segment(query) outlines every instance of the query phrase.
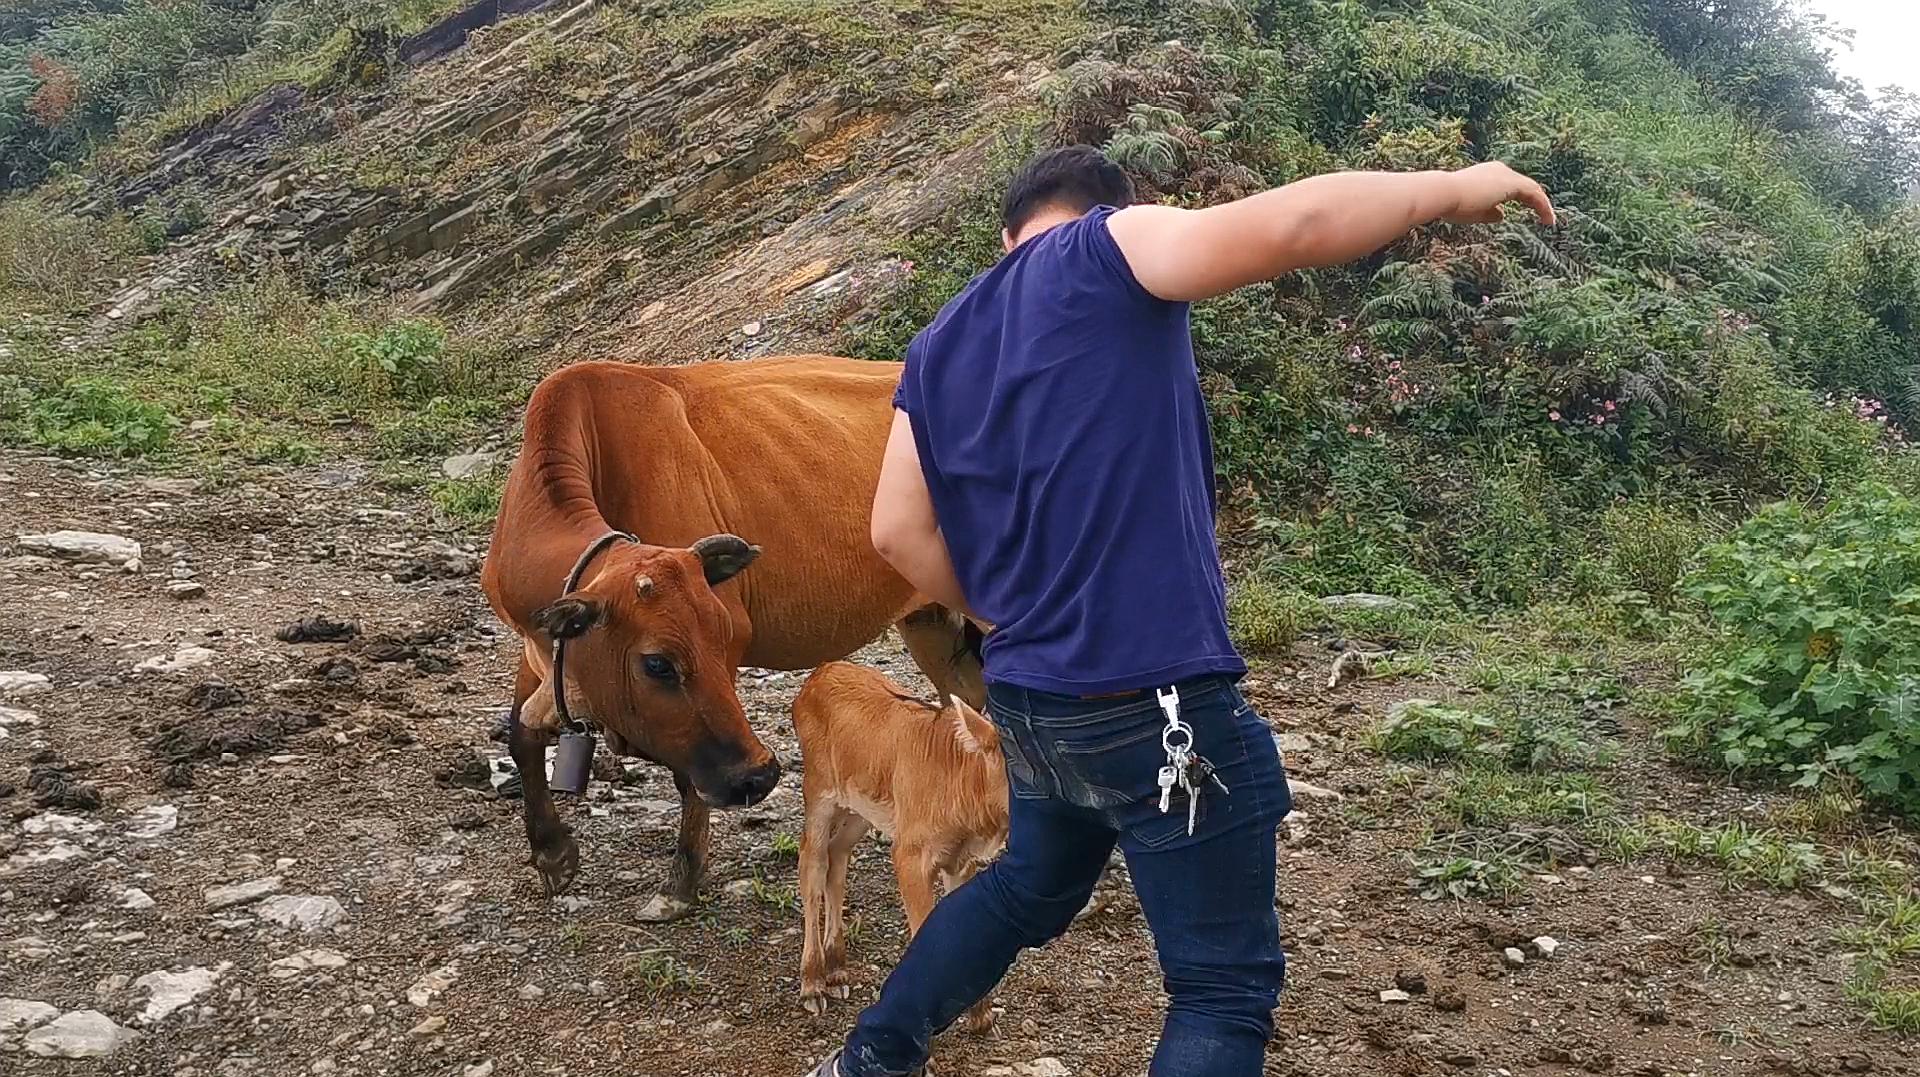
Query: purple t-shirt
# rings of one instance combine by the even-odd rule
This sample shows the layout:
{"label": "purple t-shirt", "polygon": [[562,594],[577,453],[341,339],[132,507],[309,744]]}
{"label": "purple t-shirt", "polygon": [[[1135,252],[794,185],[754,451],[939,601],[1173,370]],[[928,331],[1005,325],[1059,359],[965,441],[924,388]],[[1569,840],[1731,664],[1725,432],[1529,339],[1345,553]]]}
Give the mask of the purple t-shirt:
{"label": "purple t-shirt", "polygon": [[1192,352],[1187,305],[1159,300],[1138,283],[1106,226],[1111,208],[1101,207],[1030,240],[967,286],[910,345],[894,405],[910,416],[924,476],[962,588],[977,615],[997,626],[984,643],[988,680],[1066,695],[1093,695],[1148,688],[1208,673],[1240,675],[1246,668],[1230,641],[1214,522],[1215,502],[1210,426]]}

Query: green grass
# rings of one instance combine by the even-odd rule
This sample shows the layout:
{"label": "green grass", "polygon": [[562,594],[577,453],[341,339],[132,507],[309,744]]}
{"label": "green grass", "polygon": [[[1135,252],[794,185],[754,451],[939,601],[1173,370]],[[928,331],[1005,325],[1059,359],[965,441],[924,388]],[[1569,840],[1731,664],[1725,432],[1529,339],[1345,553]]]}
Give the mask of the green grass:
{"label": "green grass", "polygon": [[[0,438],[74,455],[225,460],[256,464],[301,464],[318,459],[323,445],[372,433],[373,451],[387,460],[425,459],[450,451],[501,420],[528,385],[524,362],[504,346],[479,346],[465,341],[437,322],[399,315],[374,300],[316,299],[290,278],[270,273],[189,304],[161,307],[155,316],[89,350],[71,353],[49,335],[15,331],[9,342],[18,374],[0,385]],[[445,510],[467,525],[490,520],[498,490],[474,482],[440,491]]]}
{"label": "green grass", "polygon": [[431,501],[454,523],[469,530],[479,531],[491,528],[498,514],[504,487],[504,479],[498,475],[470,478],[446,480],[435,483],[430,490]]}
{"label": "green grass", "polygon": [[1487,767],[1469,769],[1457,775],[1434,807],[1437,816],[1457,827],[1504,827],[1516,824],[1584,824],[1613,814],[1615,800],[1606,788],[1592,775],[1572,773],[1523,773]]}

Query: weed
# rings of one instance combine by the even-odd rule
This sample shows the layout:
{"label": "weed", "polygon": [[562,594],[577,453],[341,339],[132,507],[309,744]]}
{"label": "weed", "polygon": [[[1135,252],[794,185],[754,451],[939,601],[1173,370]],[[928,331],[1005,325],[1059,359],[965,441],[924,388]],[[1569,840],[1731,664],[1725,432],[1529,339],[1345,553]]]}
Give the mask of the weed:
{"label": "weed", "polygon": [[1870,961],[1862,963],[1847,986],[1848,996],[1865,1009],[1872,1024],[1883,1030],[1907,1034],[1920,1033],[1920,990],[1887,986],[1888,970],[1882,963]]}
{"label": "weed", "polygon": [[1773,812],[1773,820],[1784,829],[1801,832],[1836,833],[1851,829],[1865,806],[1855,786],[1837,782],[1833,787],[1797,797]]}
{"label": "weed", "polygon": [[1695,925],[1691,931],[1691,942],[1689,953],[1690,958],[1705,965],[1708,973],[1720,970],[1730,964],[1735,951],[1733,933],[1725,923],[1714,917],[1708,917]]}
{"label": "weed", "polygon": [[797,860],[800,854],[800,841],[790,833],[783,831],[776,834],[771,843],[771,851],[777,859],[791,861]]}
{"label": "weed", "polygon": [[1520,865],[1504,859],[1483,859],[1443,847],[1430,846],[1409,855],[1415,876],[1410,885],[1425,900],[1482,898],[1502,896],[1517,892],[1522,888],[1524,873]]}
{"label": "weed", "polygon": [[800,908],[800,899],[797,889],[791,885],[770,883],[756,873],[752,881],[752,895],[757,902],[771,909],[782,912],[797,912]]}
{"label": "weed", "polygon": [[688,991],[697,987],[700,981],[698,974],[691,968],[667,953],[655,950],[620,955],[613,963],[612,970],[623,980],[650,995],[656,995]]}

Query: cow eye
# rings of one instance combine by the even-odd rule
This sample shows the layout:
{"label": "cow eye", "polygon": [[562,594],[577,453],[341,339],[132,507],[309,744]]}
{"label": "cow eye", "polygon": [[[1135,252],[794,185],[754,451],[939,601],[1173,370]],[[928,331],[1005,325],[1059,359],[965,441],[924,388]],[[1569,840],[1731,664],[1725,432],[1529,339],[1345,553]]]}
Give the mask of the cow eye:
{"label": "cow eye", "polygon": [[648,677],[666,684],[678,684],[680,677],[677,667],[670,658],[662,654],[648,654],[642,657],[642,668]]}

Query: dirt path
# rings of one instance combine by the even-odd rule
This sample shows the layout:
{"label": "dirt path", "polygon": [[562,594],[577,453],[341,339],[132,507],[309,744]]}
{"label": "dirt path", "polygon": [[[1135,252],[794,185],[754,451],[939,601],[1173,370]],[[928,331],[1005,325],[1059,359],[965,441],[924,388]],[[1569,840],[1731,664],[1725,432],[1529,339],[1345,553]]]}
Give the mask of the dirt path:
{"label": "dirt path", "polygon": [[[674,795],[663,772],[636,765],[566,809],[582,839],[584,870],[573,894],[548,902],[525,865],[517,801],[496,797],[487,762],[502,755],[486,734],[504,704],[514,642],[488,613],[470,573],[481,551],[472,538],[435,533],[417,500],[378,491],[351,465],[217,490],[0,452],[0,668],[48,678],[1,701],[0,998],[0,1046],[0,1072],[142,1074],[615,1074],[777,1077],[801,1073],[847,1025],[852,1003],[811,1019],[794,1003],[800,944],[789,843],[798,828],[797,753],[785,715],[797,676],[748,674],[742,695],[790,774],[764,807],[716,818],[710,904],[689,923],[646,929],[630,918],[663,874],[673,841]],[[1302,647],[1298,669],[1261,669],[1250,691],[1284,736],[1294,774],[1317,787],[1283,837],[1282,906],[1293,964],[1269,1074],[1474,1072],[1758,1073],[1912,1072],[1905,1042],[1864,1029],[1843,991],[1852,959],[1831,937],[1837,902],[1820,895],[1729,890],[1721,879],[1642,864],[1566,868],[1503,905],[1420,901],[1399,852],[1418,844],[1417,787],[1394,781],[1358,739],[1391,693],[1322,694],[1323,654]],[[1138,1076],[1151,1052],[1162,996],[1140,913],[1118,872],[1068,940],[1022,961],[997,994],[1005,1015],[992,1036],[941,1041],[942,1074]],[[857,857],[851,897],[865,998],[897,954],[903,931],[882,846],[869,842]],[[15,556],[11,535],[62,528],[122,534],[143,544],[138,572]],[[58,1013],[87,1010],[136,1033],[103,1058],[68,1062],[26,1053]],[[1739,812],[1740,794],[1695,786],[1657,766],[1634,778],[1649,799]],[[358,623],[354,640],[282,643],[275,631],[316,613]],[[1692,941],[1704,923],[1733,925],[1730,952],[1703,955]],[[906,659],[886,642],[863,657],[904,675]],[[189,574],[205,596],[176,599],[167,585]],[[136,672],[152,658],[180,661],[179,672]],[[1529,954],[1520,968],[1502,956],[1510,944]]]}

